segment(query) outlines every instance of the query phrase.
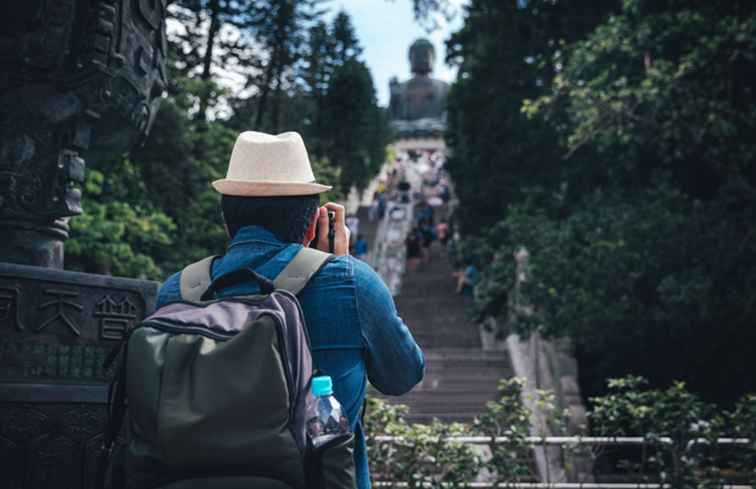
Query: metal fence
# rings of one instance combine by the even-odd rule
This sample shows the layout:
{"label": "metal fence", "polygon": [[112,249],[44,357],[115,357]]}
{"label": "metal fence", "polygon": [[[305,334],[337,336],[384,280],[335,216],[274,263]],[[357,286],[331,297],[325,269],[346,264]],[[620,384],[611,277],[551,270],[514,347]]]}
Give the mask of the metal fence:
{"label": "metal fence", "polygon": [[[563,437],[553,436],[545,437],[531,436],[523,438],[526,443],[533,446],[544,446],[555,445],[559,446],[570,445],[586,445],[597,446],[601,445],[624,446],[632,446],[647,445],[651,443],[647,437],[603,437],[575,436]],[[487,445],[491,443],[510,443],[512,439],[505,436],[496,437],[482,436],[464,436],[460,437],[448,437],[434,440],[443,442],[479,445]],[[719,445],[748,445],[752,442],[747,438],[718,438],[715,442]],[[404,437],[386,436],[375,436],[370,439],[379,443],[391,443],[399,441],[404,441]],[[689,444],[709,444],[708,440],[704,438],[690,440]],[[660,443],[669,444],[674,443],[670,437],[662,437],[658,439]]]}
{"label": "metal fence", "polygon": [[[587,447],[591,448],[656,447],[672,446],[675,442],[671,437],[650,438],[635,436],[618,437],[574,436],[547,436],[543,437],[533,436],[515,440],[505,436],[498,437],[482,436],[459,436],[453,437],[434,438],[434,442],[489,446],[493,444],[505,444],[515,442],[523,443],[535,450],[542,449],[547,457],[551,447],[559,449],[574,449],[578,447]],[[373,487],[459,487],[482,488],[541,489],[677,489],[672,484],[645,480],[616,482],[595,482],[591,481],[581,482],[573,482],[551,481],[547,476],[545,481],[535,482],[514,480],[505,482],[473,481],[464,484],[417,482],[412,485],[406,482],[396,481],[378,481],[373,483]],[[749,438],[718,438],[714,440],[699,438],[687,441],[686,450],[698,446],[710,446],[714,444],[718,447],[724,447],[732,449],[750,449],[752,442]],[[745,484],[737,483],[716,484],[715,488],[722,489],[756,489],[756,481],[748,480]],[[373,443],[391,444],[410,441],[402,437],[388,436],[374,436],[369,440]],[[756,453],[753,453],[754,462],[756,466]]]}
{"label": "metal fence", "polygon": [[[517,482],[501,482],[497,483],[485,482],[471,482],[465,484],[461,487],[487,489],[487,488],[532,489],[673,489],[672,484],[636,483],[539,483]],[[410,484],[405,482],[389,482],[379,481],[372,484],[373,487],[389,487],[393,488],[410,487]],[[753,489],[753,485],[744,485],[730,484],[718,486],[721,489]],[[449,483],[441,483],[441,487],[460,487],[460,485]],[[421,487],[433,487],[432,483],[421,483]]]}

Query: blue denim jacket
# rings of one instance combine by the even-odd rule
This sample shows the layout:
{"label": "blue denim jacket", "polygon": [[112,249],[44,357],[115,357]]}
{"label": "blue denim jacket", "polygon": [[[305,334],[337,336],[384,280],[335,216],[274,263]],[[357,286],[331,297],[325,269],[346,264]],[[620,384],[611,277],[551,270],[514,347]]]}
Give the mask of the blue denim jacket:
{"label": "blue denim jacket", "polygon": [[[368,380],[381,392],[391,395],[400,395],[407,392],[422,379],[424,371],[424,356],[406,326],[398,315],[392,297],[381,279],[367,264],[350,256],[342,256],[329,261],[298,295],[309,331],[315,365],[333,378],[335,395],[344,408],[356,437],[355,456],[358,489],[370,489],[370,482],[365,441],[360,418]],[[263,227],[249,226],[240,229],[229,244],[226,254],[214,262],[212,269],[213,278],[244,267],[250,268],[270,279],[274,279],[300,249],[302,245],[284,243]],[[179,273],[174,273],[161,287],[158,294],[157,307],[180,298]],[[227,288],[217,295],[225,296],[258,292],[257,284],[250,283]]]}

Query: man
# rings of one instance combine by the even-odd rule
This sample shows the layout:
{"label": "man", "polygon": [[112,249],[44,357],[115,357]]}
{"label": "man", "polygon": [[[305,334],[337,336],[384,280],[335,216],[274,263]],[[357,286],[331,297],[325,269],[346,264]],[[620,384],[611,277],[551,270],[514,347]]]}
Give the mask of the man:
{"label": "man", "polygon": [[[315,240],[319,249],[328,252],[328,210],[335,212],[333,258],[314,276],[298,296],[308,328],[315,366],[333,378],[335,395],[344,408],[356,437],[354,454],[358,489],[370,488],[365,441],[360,418],[367,386],[366,377],[382,393],[398,396],[407,392],[423,378],[424,357],[409,331],[397,314],[393,299],[383,282],[367,264],[348,255],[350,234],[345,226],[345,207],[334,203],[319,205],[319,194],[332,188],[315,182],[306,150],[299,133],[289,132],[275,136],[256,132],[244,132],[238,138],[233,149],[226,178],[212,183],[221,195],[221,204],[225,226],[230,239],[225,255],[215,260],[211,268],[212,278],[246,267],[270,279],[277,276],[302,247]],[[180,273],[175,273],[160,288],[157,307],[180,298]],[[248,283],[221,290],[220,297],[258,292],[257,284]]]}

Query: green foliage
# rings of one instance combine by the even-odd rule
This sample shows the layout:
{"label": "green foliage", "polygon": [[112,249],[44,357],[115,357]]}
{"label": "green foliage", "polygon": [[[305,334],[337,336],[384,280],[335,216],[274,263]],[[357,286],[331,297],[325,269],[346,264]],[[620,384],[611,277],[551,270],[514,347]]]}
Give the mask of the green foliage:
{"label": "green foliage", "polygon": [[316,159],[311,156],[311,161],[313,172],[316,176],[318,181],[323,184],[332,186],[334,188],[327,193],[321,195],[321,203],[328,201],[333,201],[342,202],[346,200],[347,195],[340,185],[341,179],[340,180],[341,169],[333,165],[326,159]]}
{"label": "green foliage", "polygon": [[112,200],[98,201],[96,197],[101,197],[106,176],[95,170],[89,170],[84,188],[84,215],[71,221],[71,232],[73,237],[66,243],[66,265],[68,269],[152,279],[160,278],[163,272],[155,262],[153,256],[159,254],[159,250],[172,244],[172,234],[175,229],[173,221],[162,212],[152,212],[131,206],[127,203]]}
{"label": "green foliage", "polygon": [[[487,404],[485,412],[471,424],[445,423],[435,419],[429,424],[409,424],[405,418],[407,406],[389,404],[379,399],[369,398],[365,426],[368,443],[371,473],[374,480],[408,483],[412,487],[462,487],[483,471],[496,476],[497,482],[503,483],[518,480],[532,480],[532,446],[528,438],[531,434],[531,412],[522,402],[524,379],[512,378],[499,381],[499,399]],[[533,404],[558,434],[564,430],[563,414],[557,408],[553,394],[545,391],[536,391]],[[483,456],[484,452],[473,445],[452,440],[448,438],[470,436],[507,437],[504,443],[489,443],[491,455]],[[377,440],[376,436],[389,436],[399,438],[391,442]]]}
{"label": "green foliage", "polygon": [[674,488],[694,488],[721,487],[725,482],[722,469],[736,469],[736,477],[748,477],[756,467],[754,452],[747,446],[728,449],[716,444],[718,438],[735,435],[749,437],[752,444],[756,431],[752,431],[756,401],[752,395],[742,399],[733,412],[717,412],[715,406],[702,401],[699,397],[689,392],[683,382],[676,382],[666,389],[648,389],[646,380],[642,377],[630,376],[623,378],[609,380],[609,394],[591,400],[594,406],[589,415],[593,432],[600,436],[643,436],[647,443],[648,458],[644,462],[646,471],[658,475],[659,482],[669,484]]}
{"label": "green foliage", "polygon": [[[512,329],[524,334],[536,327],[550,334],[572,336],[581,365],[583,393],[602,393],[605,379],[631,372],[644,375],[656,387],[680,378],[708,399],[727,402],[756,389],[756,360],[747,347],[756,341],[756,244],[751,224],[756,216],[756,152],[751,137],[756,131],[755,95],[756,17],[751,2],[718,2],[625,0],[610,17],[593,16],[585,24],[568,12],[560,22],[553,15],[568,2],[531,2],[519,9],[506,1],[497,6],[483,0],[471,3],[464,28],[452,39],[452,59],[462,63],[450,106],[450,170],[461,201],[459,214],[466,236],[459,249],[482,270],[473,308],[477,318],[498,317],[504,334]],[[507,82],[517,88],[500,94],[518,109],[488,123],[485,114],[470,109]],[[497,51],[489,44],[497,18],[510,26],[516,53],[503,52],[507,72],[495,65]],[[525,279],[515,291],[515,266],[510,256],[523,246],[531,254]],[[573,22],[582,27],[572,35],[558,34]]]}
{"label": "green foliage", "polygon": [[[483,467],[496,476],[499,483],[503,483],[520,480],[530,480],[534,475],[531,470],[532,444],[526,439],[531,436],[531,427],[533,420],[533,412],[522,402],[525,380],[520,378],[512,378],[498,381],[499,400],[487,403],[486,410],[474,423],[475,432],[484,436],[492,437],[489,447],[492,457],[483,463]],[[564,429],[563,417],[558,410],[553,393],[538,389],[530,400],[553,429],[555,433],[562,434]],[[493,441],[497,437],[506,437],[506,441],[498,443]],[[537,433],[538,436],[547,436],[549,433]]]}
{"label": "green foliage", "polygon": [[359,42],[348,14],[341,10],[330,25],[322,21],[314,22],[297,42],[296,55],[285,75],[286,83],[275,81],[275,90],[264,88],[268,82],[264,71],[257,74],[254,83],[264,85],[253,97],[230,100],[234,112],[229,122],[232,127],[242,130],[250,127],[276,133],[282,127],[302,133],[315,159],[326,159],[339,169],[338,192],[348,194],[352,186],[364,187],[385,162],[385,147],[388,142],[388,121],[377,104],[372,76],[368,68],[359,58],[363,49]]}
{"label": "green foliage", "polygon": [[[731,411],[724,411],[690,393],[683,382],[675,382],[666,389],[649,389],[647,381],[638,375],[608,380],[608,395],[591,399],[594,408],[588,413],[592,436],[613,437],[628,436],[645,438],[644,459],[616,457],[609,459],[611,473],[616,475],[623,469],[631,469],[631,477],[643,477],[642,481],[667,483],[673,489],[698,489],[720,487],[727,482],[752,482],[755,471],[756,397],[752,395],[743,397]],[[411,487],[440,487],[462,487],[483,473],[499,484],[533,480],[532,465],[534,444],[528,438],[547,434],[532,431],[533,412],[523,403],[524,379],[513,378],[500,381],[498,401],[488,403],[485,411],[470,426],[457,423],[444,424],[435,419],[431,424],[410,424],[406,421],[407,407],[369,397],[365,426],[372,480],[395,483],[407,483]],[[557,437],[566,433],[566,415],[558,407],[552,392],[538,390],[530,401]],[[501,443],[489,443],[490,456],[471,445],[449,440],[451,436],[475,436],[500,437]],[[750,438],[750,445],[726,446],[714,443],[721,437]],[[562,445],[563,456],[576,453],[576,447]],[[399,437],[393,441],[379,440],[380,436]],[[595,458],[601,451],[586,454]],[[628,481],[641,482],[640,478]]]}
{"label": "green foliage", "polygon": [[358,58],[362,53],[363,49],[360,44],[349,16],[345,11],[341,10],[334,19],[331,29],[331,37],[333,41],[333,54],[337,65],[344,65],[349,61]]}
{"label": "green foliage", "polygon": [[[564,71],[554,81],[552,92],[527,109],[533,113],[546,112],[545,117],[566,114],[568,122],[560,127],[570,162],[586,183],[611,182],[630,188],[647,185],[656,178],[659,168],[668,171],[676,187],[694,196],[709,200],[730,179],[745,177],[753,183],[752,167],[756,154],[750,139],[756,127],[753,90],[756,73],[752,62],[756,55],[756,27],[753,14],[728,15],[727,2],[662,2],[652,7],[644,1],[625,1],[620,15],[610,17],[585,40],[574,45]],[[604,160],[604,164],[589,168],[583,159]]]}
{"label": "green foliage", "polygon": [[[460,487],[475,476],[479,469],[479,462],[474,452],[470,447],[460,443],[444,441],[446,437],[470,435],[469,428],[459,423],[445,424],[435,420],[430,424],[408,424],[403,417],[407,410],[406,406],[395,406],[370,397],[365,426],[368,437],[368,447],[372,479],[399,483],[406,482],[412,488],[429,487]],[[384,442],[373,439],[377,434],[400,438],[394,442]]]}
{"label": "green foliage", "polygon": [[344,192],[356,185],[359,190],[363,190],[385,161],[385,148],[388,141],[385,116],[376,103],[375,91],[369,70],[365,64],[353,58],[334,71],[325,96],[325,130],[329,134],[327,152],[332,162],[341,169],[341,185]]}
{"label": "green foliage", "polygon": [[[472,480],[480,469],[480,461],[471,446],[459,442],[447,441],[448,437],[468,436],[472,433],[469,427],[460,423],[443,423],[435,419],[429,424],[409,424],[403,419],[407,411],[406,406],[395,406],[374,398],[368,398],[368,404],[365,428],[368,438],[368,446],[371,474],[374,480],[388,481],[398,483],[405,482],[412,488],[430,487],[434,488],[449,487],[463,487],[466,482]],[[379,435],[397,437],[397,441],[389,442],[378,441],[373,438]]]}
{"label": "green foliage", "polygon": [[[301,132],[311,153],[315,176],[335,189],[323,197],[329,200],[344,200],[352,185],[369,181],[383,163],[386,124],[376,104],[371,74],[357,58],[362,51],[348,15],[340,13],[331,26],[319,21],[318,1],[269,0],[264,2],[216,0],[199,1],[191,0],[175,2],[168,11],[181,27],[170,31],[168,67],[171,79],[168,95],[163,99],[150,134],[144,145],[111,160],[88,158],[84,204],[85,214],[72,220],[72,236],[66,247],[67,268],[90,272],[159,279],[206,255],[223,253],[227,239],[221,220],[219,196],[210,183],[224,176],[237,133],[254,128],[270,131],[291,130]],[[218,67],[248,77],[248,86],[257,88],[253,96],[233,94],[216,78],[214,69]],[[324,99],[335,81],[355,98],[332,115],[342,118],[326,120]],[[221,29],[237,31],[238,39],[221,34]]]}
{"label": "green foliage", "polygon": [[737,402],[734,409],[724,417],[724,425],[726,434],[733,437],[745,439],[750,439],[749,443],[738,450],[733,458],[733,466],[739,473],[744,475],[745,480],[752,481],[756,481],[756,457],[753,456],[756,452],[756,395],[752,394],[745,396]]}
{"label": "green foliage", "polygon": [[458,75],[448,97],[448,129],[446,139],[451,152],[446,167],[455,183],[455,191],[462,204],[457,211],[458,224],[465,234],[479,234],[503,218],[509,205],[525,198],[525,189],[535,186],[558,187],[561,168],[557,134],[552,126],[539,119],[529,119],[520,110],[524,100],[541,95],[563,61],[563,44],[584,36],[615,4],[614,0],[598,3],[587,0],[566,2],[546,0],[527,2],[529,8],[520,8],[515,1],[473,0],[465,9],[465,25],[447,41],[447,62],[458,66]]}

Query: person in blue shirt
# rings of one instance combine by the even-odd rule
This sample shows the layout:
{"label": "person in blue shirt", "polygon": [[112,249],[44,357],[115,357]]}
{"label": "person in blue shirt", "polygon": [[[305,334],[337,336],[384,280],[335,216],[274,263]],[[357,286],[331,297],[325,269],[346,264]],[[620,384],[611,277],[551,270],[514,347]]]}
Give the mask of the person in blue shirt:
{"label": "person in blue shirt", "polygon": [[456,293],[471,296],[473,295],[474,288],[478,281],[479,277],[478,269],[473,264],[469,264],[462,272],[454,272],[457,279]]}
{"label": "person in blue shirt", "polygon": [[[379,391],[388,395],[400,395],[409,391],[422,379],[424,372],[424,356],[408,328],[398,315],[392,296],[381,279],[368,264],[349,255],[349,231],[345,224],[345,208],[334,202],[321,206],[319,194],[331,188],[315,183],[301,136],[296,133],[285,133],[277,136],[247,131],[240,135],[233,150],[227,178],[212,183],[221,194],[222,217],[229,239],[225,255],[216,259],[211,268],[212,279],[245,267],[273,280],[302,247],[315,241],[317,248],[329,252],[328,211],[335,213],[332,258],[327,262],[298,295],[309,333],[315,366],[333,378],[334,394],[345,410],[355,437],[354,455],[358,489],[368,489],[370,485],[366,447],[361,418],[368,381]],[[157,308],[180,298],[180,271],[169,277],[158,291]],[[260,289],[251,282],[227,288],[218,293],[219,297],[255,293]]]}
{"label": "person in blue shirt", "polygon": [[358,235],[357,240],[354,247],[354,256],[361,260],[365,260],[368,252],[368,246],[367,242],[362,235]]}

